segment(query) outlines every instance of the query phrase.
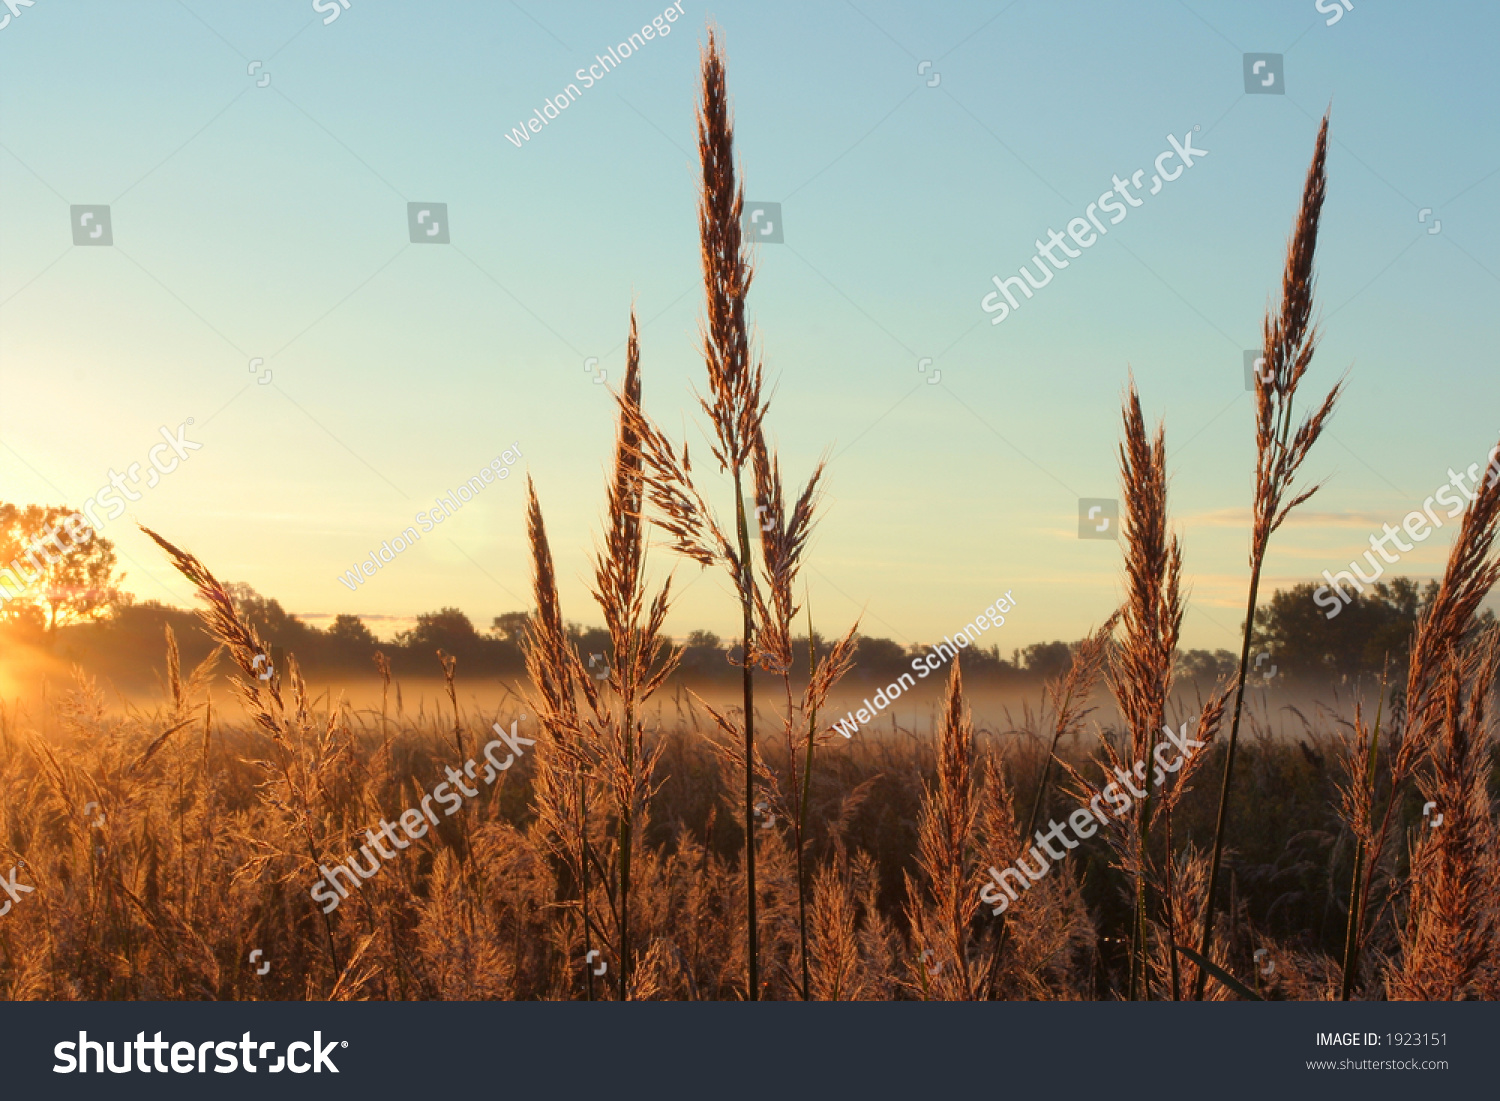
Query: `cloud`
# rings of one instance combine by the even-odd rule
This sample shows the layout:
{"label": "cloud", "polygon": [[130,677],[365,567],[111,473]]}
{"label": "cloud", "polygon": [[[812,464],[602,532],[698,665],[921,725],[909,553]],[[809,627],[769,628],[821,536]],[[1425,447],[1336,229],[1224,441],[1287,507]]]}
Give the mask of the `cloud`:
{"label": "cloud", "polygon": [[[1389,520],[1389,515],[1375,512],[1323,512],[1297,509],[1287,520],[1283,527],[1324,528],[1351,528],[1372,529],[1378,533],[1382,524]],[[1249,508],[1226,508],[1185,515],[1181,518],[1184,526],[1249,528],[1253,518]]]}

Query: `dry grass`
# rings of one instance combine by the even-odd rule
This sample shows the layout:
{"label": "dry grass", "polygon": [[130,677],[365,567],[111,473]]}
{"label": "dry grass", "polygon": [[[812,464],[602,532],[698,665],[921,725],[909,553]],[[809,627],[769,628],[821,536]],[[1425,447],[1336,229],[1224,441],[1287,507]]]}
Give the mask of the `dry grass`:
{"label": "dry grass", "polygon": [[[669,535],[674,550],[701,566],[724,565],[732,581],[741,611],[742,706],[738,719],[712,711],[716,722],[740,743],[726,755],[744,778],[742,818],[746,921],[746,991],[751,1001],[761,995],[757,819],[768,809],[757,798],[763,780],[797,827],[794,851],[803,993],[808,996],[806,884],[801,833],[805,823],[801,806],[810,777],[817,707],[848,663],[836,653],[798,709],[790,689],[792,623],[799,609],[793,595],[812,527],[823,465],[819,463],[789,509],[784,495],[779,460],[764,435],[767,410],[760,360],[751,347],[745,302],[754,272],[749,247],[742,238],[743,186],[735,177],[733,128],[722,44],[712,27],[701,57],[701,89],[697,115],[701,177],[699,225],[706,312],[701,339],[709,393],[698,399],[713,435],[711,454],[733,485],[733,530],[722,524],[695,482],[686,443],[680,453],[641,410],[639,401],[621,400],[621,422],[630,439],[643,493],[654,509],[653,522]],[[782,717],[791,771],[781,788],[761,760],[756,742],[755,670],[782,677],[786,704]],[[793,730],[810,721],[801,784],[797,780]],[[761,570],[757,576],[750,534],[752,522],[758,532]],[[747,475],[753,480],[757,505],[750,512],[744,494]],[[853,625],[844,646],[852,645]]]}
{"label": "dry grass", "polygon": [[[810,645],[806,679],[792,675],[797,588],[824,474],[820,463],[799,493],[785,495],[744,308],[750,280],[722,49],[710,32],[698,105],[708,418],[714,459],[735,493],[733,525],[718,522],[687,457],[643,412],[640,344],[633,314],[592,594],[611,638],[604,668],[569,643],[541,501],[529,478],[527,519],[535,606],[524,643],[528,681],[521,707],[496,714],[463,710],[457,662],[441,652],[447,712],[411,716],[383,656],[379,712],[311,699],[292,655],[278,668],[223,586],[195,556],[148,532],[197,591],[216,653],[185,678],[171,631],[164,638],[163,698],[155,710],[111,713],[87,674],[33,717],[0,707],[0,851],[35,889],[0,915],[0,997],[15,999],[670,999],[1495,998],[1500,985],[1500,853],[1492,692],[1500,671],[1500,634],[1481,632],[1475,613],[1499,577],[1500,484],[1485,485],[1471,501],[1436,597],[1419,621],[1392,734],[1382,743],[1383,697],[1373,726],[1315,714],[1298,742],[1275,742],[1245,703],[1250,630],[1269,537],[1311,492],[1291,488],[1340,395],[1340,383],[1293,432],[1293,400],[1313,355],[1313,257],[1324,190],[1325,116],[1287,258],[1280,308],[1265,321],[1265,372],[1257,387],[1257,467],[1247,624],[1238,675],[1184,716],[1170,702],[1182,609],[1182,549],[1169,524],[1165,428],[1150,433],[1132,380],[1125,403],[1121,466],[1126,597],[1014,731],[976,727],[955,658],[931,739],[901,730],[840,740],[820,716],[856,654],[856,624],[833,646]],[[648,584],[646,531],[652,523],[694,564],[727,568],[741,609],[742,711],[725,714],[688,695],[673,725],[645,708],[677,661],[664,636],[670,586]],[[1032,840],[1042,812],[1150,763],[1164,725],[1188,729],[1205,747],[1049,869]],[[375,835],[463,766],[478,733],[516,723],[536,744],[515,765],[379,864]],[[996,922],[981,905],[985,872],[1027,857],[1041,869]],[[332,910],[309,893],[327,868],[359,850],[373,865]],[[226,654],[248,723],[226,727],[212,707],[213,667]],[[1105,675],[1122,722],[1084,734],[1093,684]],[[1224,768],[1217,801],[1193,782],[1213,762]],[[743,489],[753,478],[758,564]],[[1234,693],[1228,746],[1213,744]],[[1239,810],[1234,851],[1225,846],[1231,804]],[[248,959],[256,948],[272,970],[262,977]],[[1023,825],[1014,792],[1032,792]],[[1266,951],[1280,968],[1261,982]]]}
{"label": "dry grass", "polygon": [[[1325,113],[1316,139],[1295,224],[1288,244],[1279,310],[1268,309],[1263,326],[1262,364],[1256,375],[1256,465],[1249,561],[1250,573],[1238,674],[1234,687],[1234,703],[1209,866],[1198,950],[1198,957],[1211,960],[1222,858],[1228,834],[1230,802],[1259,589],[1271,535],[1282,525],[1293,510],[1313,496],[1321,486],[1315,484],[1288,499],[1300,469],[1331,418],[1344,384],[1341,379],[1293,432],[1295,398],[1312,360],[1319,336],[1313,317],[1315,284],[1314,260],[1323,203],[1326,195],[1326,162],[1329,115]],[[1209,974],[1200,968],[1194,987],[1195,998],[1203,998]]]}
{"label": "dry grass", "polygon": [[[227,726],[206,714],[210,682],[204,672],[179,677],[155,711],[112,714],[86,676],[35,717],[0,713],[0,873],[22,860],[21,881],[38,887],[0,920],[0,995],[7,998],[588,999],[619,997],[619,832],[613,792],[587,750],[577,768],[562,742],[595,737],[561,723],[543,737],[533,699],[519,728],[539,743],[486,794],[386,864],[326,918],[307,894],[323,865],[348,857],[371,827],[415,804],[454,762],[453,714],[328,705],[272,734],[254,720]],[[1126,998],[1142,963],[1127,947],[1138,926],[1134,876],[1109,838],[1086,841],[1007,910],[1002,959],[987,906],[973,913],[979,874],[1024,852],[1021,829],[1055,729],[1053,721],[1012,732],[973,728],[954,681],[935,742],[908,733],[821,745],[805,809],[809,998]],[[1449,683],[1433,756],[1392,813],[1405,827],[1386,848],[1355,997],[1494,997],[1497,898],[1494,869],[1493,755],[1476,730],[1478,704]],[[680,720],[644,721],[639,759],[656,762],[632,829],[629,998],[744,999],[745,949],[737,770],[722,763],[733,739],[690,699]],[[1214,961],[1254,986],[1262,946],[1278,961],[1267,996],[1336,997],[1351,846],[1332,844],[1303,877],[1316,893],[1300,897],[1296,869],[1304,835],[1337,835],[1336,786],[1363,783],[1335,765],[1333,725],[1318,722],[1304,743],[1248,742],[1241,790],[1269,821],[1240,840]],[[778,1000],[803,997],[794,827],[780,815],[760,830],[764,996]],[[1178,843],[1168,890],[1164,830],[1154,827],[1151,977],[1154,997],[1170,993],[1166,940],[1200,917],[1207,861]],[[1080,728],[1055,747],[1066,769],[1098,778],[1111,755]],[[1215,808],[1207,793],[1187,790],[1172,812],[1174,836],[1208,838]],[[520,712],[459,714],[466,740]],[[1419,813],[1424,799],[1439,801],[1445,826],[1432,831]],[[764,767],[782,777],[792,762],[772,740]],[[595,979],[583,956],[604,951],[610,971]],[[246,958],[257,947],[273,967],[262,977]],[[1306,913],[1334,913],[1320,938]],[[1123,729],[1103,732],[1109,746],[1128,746]],[[1377,810],[1388,789],[1383,762]],[[589,925],[581,914],[586,873]]]}

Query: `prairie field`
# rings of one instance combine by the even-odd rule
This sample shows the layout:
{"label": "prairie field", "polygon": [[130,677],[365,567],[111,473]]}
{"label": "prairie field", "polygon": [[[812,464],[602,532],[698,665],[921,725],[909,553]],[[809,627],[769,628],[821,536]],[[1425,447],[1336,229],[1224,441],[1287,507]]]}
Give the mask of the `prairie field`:
{"label": "prairie field", "polygon": [[[533,171],[572,206],[550,222],[480,217],[474,203],[413,201],[338,137],[338,164],[294,179],[332,181],[354,161],[380,180],[379,202],[408,218],[361,238],[361,261],[324,279],[329,303],[286,285],[299,313],[223,394],[130,443],[152,463],[142,490],[134,461],[80,505],[0,505],[0,1000],[559,1001],[1462,1001],[1500,998],[1500,772],[1493,698],[1500,675],[1500,444],[1404,516],[1369,491],[1329,505],[1333,425],[1371,454],[1415,447],[1404,426],[1375,425],[1352,370],[1327,369],[1320,342],[1363,287],[1325,311],[1318,268],[1331,240],[1350,250],[1340,182],[1353,173],[1333,106],[1292,118],[1296,182],[1246,138],[1240,151],[1192,122],[1111,193],[1077,204],[1049,183],[1036,209],[1079,211],[1025,265],[975,258],[968,271],[999,270],[921,357],[885,326],[905,290],[871,290],[868,311],[814,267],[899,227],[881,198],[846,235],[798,237],[794,195],[873,150],[808,139],[830,162],[778,202],[748,202],[723,28],[710,20],[675,97],[672,134],[617,97],[683,155],[692,190],[640,277],[671,303],[638,308],[613,270],[610,335],[546,321],[520,297],[546,285],[566,308],[601,291],[580,276],[629,254],[604,233],[569,252],[552,244],[596,206],[605,156],[567,173],[547,158],[615,136],[609,95],[552,91],[477,177],[496,196]],[[1234,349],[1229,395],[1205,387],[1197,425],[1154,411],[1174,390],[1155,361],[1168,354],[1099,305],[1148,282],[1107,267],[1133,232],[1182,245],[1176,217],[1209,219],[1180,283],[1195,293],[1228,266],[1217,235],[1244,221],[1243,248],[1289,226],[1253,296],[1257,346]],[[762,264],[794,301],[792,255],[908,357],[895,405],[872,387],[885,368],[818,311],[791,356],[747,309]],[[386,293],[385,272],[417,271],[428,294],[349,306],[396,328],[344,333],[403,359],[370,369],[318,327],[357,295]],[[116,247],[110,206],[70,206],[74,242],[105,264],[120,255],[200,320],[204,317],[124,249],[149,236],[123,202]],[[675,4],[611,55],[609,93],[674,63]],[[694,300],[690,397],[655,384],[675,355],[653,322]],[[333,133],[295,102],[294,51],[244,88],[244,104],[286,101],[327,138]],[[1232,220],[1213,173],[1237,155],[1268,174]],[[947,391],[963,409],[917,415],[842,458],[912,395]],[[318,7],[330,51],[382,18],[347,2]],[[1283,54],[1243,54],[1245,96],[1284,95]],[[894,105],[939,103],[966,94],[957,56]],[[578,358],[553,361],[494,345],[534,322]],[[417,600],[492,601],[511,601],[483,632],[455,605],[408,617]],[[103,537],[98,512],[116,491],[143,505],[134,529]],[[300,617],[232,576],[268,574],[317,609]],[[369,450],[407,489],[339,438],[372,424],[390,414]],[[894,642],[888,616],[908,615],[944,643]],[[246,428],[232,418],[278,391],[291,405]],[[126,592],[120,558],[164,592],[175,604]],[[1201,356],[1177,321],[1159,323],[1185,364]],[[591,407],[553,387],[582,363]],[[825,542],[834,490],[857,516]],[[184,293],[209,281],[196,254],[176,272]],[[1028,164],[993,213],[1045,178]],[[960,399],[967,355],[990,390]],[[446,356],[473,356],[466,386],[444,375]],[[323,418],[289,396],[324,385]],[[462,296],[501,290],[511,317]],[[354,144],[401,129],[377,113]],[[933,67],[850,3],[925,74]],[[944,357],[974,332],[995,350]],[[360,373],[337,382],[326,363],[347,354]],[[246,450],[210,468],[231,431]],[[823,208],[841,217],[867,179]],[[321,256],[320,224],[293,243]],[[1020,450],[990,418],[1082,488]],[[693,630],[684,603],[725,634]],[[1150,349],[1138,377],[1123,349]]]}
{"label": "prairie field", "polygon": [[[618,999],[617,888],[602,865],[590,888],[591,933],[585,934],[578,879],[559,858],[536,811],[536,758],[524,758],[354,890],[326,921],[308,894],[320,868],[368,847],[365,831],[411,807],[520,714],[520,685],[455,694],[494,698],[455,713],[439,683],[360,682],[332,707],[321,692],[279,739],[255,727],[218,678],[181,671],[162,656],[163,691],[121,706],[84,673],[0,714],[0,808],[6,845],[0,860],[30,886],[0,937],[0,994],[9,999]],[[922,720],[826,740],[815,755],[805,834],[808,997],[823,999],[959,998],[1108,999],[1126,995],[1131,894],[1107,843],[1086,842],[1005,912],[1006,944],[986,907],[970,920],[960,944],[913,926],[911,907],[931,890],[919,842],[940,790],[937,699]],[[1222,964],[1267,998],[1336,998],[1355,846],[1337,811],[1340,787],[1351,780],[1339,756],[1347,709],[1276,699],[1265,690],[1251,700],[1233,811],[1242,825],[1227,864],[1229,902],[1221,919]],[[652,708],[642,748],[655,762],[632,862],[632,999],[743,999],[745,947],[736,781],[723,736],[704,707],[726,702],[673,685]],[[1011,852],[1040,779],[1056,717],[1040,691],[976,704],[972,767],[977,825],[967,872],[977,882],[992,853]],[[755,832],[765,999],[803,996],[795,837],[785,818],[786,755],[771,744],[762,767],[776,818]],[[1403,908],[1398,898],[1373,923],[1355,996],[1381,997],[1401,973]],[[1099,759],[1098,736],[1122,744],[1108,699],[1097,698],[1096,729],[1072,731],[1057,753],[1083,770]],[[1175,813],[1176,841],[1187,846],[1213,836],[1213,791],[1192,791]],[[606,807],[591,807],[590,850],[608,855],[613,825]],[[1397,810],[1399,835],[1416,840],[1426,824],[1415,792]],[[1044,797],[1039,819],[1064,818],[1077,804],[1057,789]],[[1391,888],[1412,871],[1400,852],[1386,870]],[[1171,717],[1190,721],[1197,701],[1179,698]],[[1187,860],[1182,877],[1204,874]]]}

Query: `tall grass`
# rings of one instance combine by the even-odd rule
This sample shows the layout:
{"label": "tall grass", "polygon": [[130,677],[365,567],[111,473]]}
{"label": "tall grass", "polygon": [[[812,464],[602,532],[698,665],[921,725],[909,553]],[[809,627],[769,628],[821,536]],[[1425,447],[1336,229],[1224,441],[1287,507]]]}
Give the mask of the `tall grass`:
{"label": "tall grass", "polygon": [[[87,678],[53,696],[46,712],[0,714],[0,874],[23,859],[22,881],[38,887],[0,921],[0,998],[584,999],[620,996],[618,821],[593,749],[558,722],[496,785],[494,798],[466,804],[467,831],[448,818],[323,914],[308,894],[320,866],[343,859],[381,817],[392,820],[441,780],[454,755],[450,701],[400,712],[327,703],[281,733],[293,786],[307,795],[307,815],[277,762],[275,739],[252,716],[204,718],[211,679],[183,669],[155,709],[114,712]],[[802,956],[791,827],[760,830],[768,905],[763,912],[765,997],[802,998],[804,957],[811,999],[972,998],[1077,999],[1142,993],[1140,947],[1126,959],[1125,946],[1139,927],[1136,872],[1126,863],[1138,822],[1086,841],[1011,904],[999,966],[985,935],[995,922],[986,908],[972,915],[976,874],[1017,856],[1039,765],[1030,734],[976,729],[950,694],[937,710],[933,739],[898,734],[820,741],[807,811],[807,952]],[[1455,710],[1450,681],[1430,757],[1400,794],[1373,891],[1355,993],[1359,997],[1492,997],[1500,894],[1491,876],[1495,812],[1477,791],[1494,776],[1495,756],[1478,729],[1473,690],[1489,674],[1471,666]],[[689,695],[680,717],[641,708],[641,758],[657,760],[631,844],[629,998],[741,999],[745,972],[739,836],[719,810],[738,802],[737,774],[716,768],[716,755],[735,744]],[[1304,739],[1257,743],[1241,796],[1271,811],[1243,839],[1235,908],[1245,936],[1216,942],[1214,963],[1255,986],[1254,948],[1269,947],[1278,966],[1264,997],[1339,997],[1342,925],[1323,938],[1285,912],[1339,913],[1349,885],[1349,851],[1334,845],[1304,874],[1297,839],[1336,833],[1334,721],[1313,718]],[[1151,831],[1150,996],[1171,996],[1167,944],[1200,918],[1207,861],[1183,840],[1210,835],[1215,806],[1174,780],[1154,803]],[[1086,730],[1058,742],[1055,767],[1097,785],[1125,731],[1107,729],[1096,754]],[[521,717],[463,707],[466,733]],[[784,751],[773,738],[764,764],[773,777],[791,776]],[[1435,831],[1418,812],[1427,798],[1447,817]],[[274,964],[264,977],[246,959],[256,947]],[[1300,903],[1283,880],[1294,873],[1308,885]],[[551,608],[531,624],[545,638]],[[1387,800],[1384,762],[1375,810]],[[522,731],[539,715],[528,699]],[[559,665],[578,674],[576,652]],[[1235,996],[1216,982],[1211,997]]]}
{"label": "tall grass", "polygon": [[1371,738],[1358,728],[1350,759],[1364,752],[1367,762],[1362,778],[1355,772],[1345,790],[1342,810],[1357,844],[1342,965],[1341,998],[1348,999],[1354,991],[1370,921],[1370,897],[1406,787],[1425,767],[1424,791],[1439,794],[1455,816],[1439,841],[1422,843],[1412,855],[1412,913],[1406,942],[1409,970],[1395,985],[1408,993],[1434,986],[1459,997],[1473,979],[1472,944],[1456,930],[1466,922],[1478,942],[1494,944],[1492,905],[1454,898],[1460,869],[1466,869],[1481,895],[1493,872],[1494,820],[1486,802],[1486,776],[1491,767],[1487,703],[1496,682],[1490,633],[1481,631],[1477,612],[1500,576],[1500,558],[1493,553],[1500,527],[1500,470],[1493,467],[1471,496],[1436,594],[1417,619],[1406,676],[1400,734],[1389,760],[1384,811],[1375,814],[1379,722]]}
{"label": "tall grass", "polygon": [[[1297,745],[1262,736],[1248,748],[1253,767],[1234,773],[1245,703],[1251,627],[1270,536],[1311,493],[1291,487],[1341,394],[1342,382],[1293,430],[1293,401],[1314,352],[1313,257],[1325,187],[1326,115],[1318,137],[1256,391],[1257,465],[1246,624],[1237,676],[1198,703],[1191,738],[1211,747],[1235,695],[1218,801],[1196,797],[1194,781],[1210,754],[1201,748],[1160,784],[1141,773],[1173,708],[1173,669],[1184,605],[1181,546],[1169,523],[1165,428],[1149,433],[1133,379],[1126,394],[1121,462],[1125,600],[1046,689],[1048,729],[977,730],[955,658],[928,739],[909,728],[840,740],[820,715],[857,658],[857,625],[823,649],[809,621],[805,676],[792,647],[797,592],[824,474],[821,462],[798,492],[785,493],[744,308],[750,280],[722,47],[710,30],[698,103],[707,414],[711,454],[734,495],[734,523],[721,524],[680,447],[643,412],[639,333],[631,313],[602,536],[592,556],[592,594],[610,635],[606,666],[586,661],[570,640],[539,495],[528,476],[527,523],[535,607],[526,624],[524,715],[462,708],[457,663],[439,651],[447,708],[409,710],[383,656],[379,712],[311,698],[292,654],[268,675],[266,647],[218,579],[195,556],[148,531],[200,598],[215,654],[184,678],[174,635],[166,633],[161,706],[112,712],[87,673],[34,717],[0,706],[0,849],[38,888],[0,923],[0,996],[14,998],[596,999],[898,999],[1281,997],[1495,998],[1500,985],[1500,834],[1491,793],[1497,769],[1491,692],[1500,673],[1500,635],[1476,614],[1499,577],[1500,474],[1474,493],[1436,594],[1417,623],[1399,716],[1382,742],[1383,698],[1373,726],[1313,715]],[[679,690],[675,723],[647,707],[677,662],[665,632],[671,586],[647,584],[647,523],[665,532],[673,551],[730,575],[742,621],[740,715]],[[1049,869],[1044,860],[996,923],[981,909],[983,869],[1022,860],[1054,788],[1086,805],[1098,774],[1134,775],[1149,792]],[[380,863],[372,825],[420,803],[479,729],[534,719],[537,744],[494,784]],[[1215,939],[1231,791],[1261,806],[1294,808],[1238,829],[1226,935]],[[209,694],[224,655],[246,720],[228,725]],[[1120,721],[1095,724],[1096,748],[1083,748],[1094,683],[1105,675]],[[347,856],[350,887],[329,910],[309,888]],[[1288,923],[1289,908],[1335,915],[1346,907],[1343,934]],[[1251,945],[1270,946],[1281,970],[1262,984]],[[755,672],[780,680],[764,707],[758,721]],[[275,964],[264,977],[246,965],[253,949]],[[1306,878],[1305,898],[1279,885],[1286,874]],[[1414,809],[1422,802],[1444,816],[1435,830]],[[1032,791],[1023,823],[1014,792]],[[614,971],[598,982],[596,955]]]}
{"label": "tall grass", "polygon": [[[1115,611],[1099,628],[1084,639],[1074,653],[1067,671],[1049,681],[1044,688],[1043,697],[1053,714],[1052,731],[1025,824],[1018,835],[1022,838],[1032,838],[1047,800],[1051,779],[1063,739],[1081,734],[1084,719],[1093,711],[1088,701],[1110,653],[1114,632],[1121,613]],[[987,779],[987,786],[992,792],[987,808],[988,834],[1004,834],[1010,830],[1009,798],[1000,777],[992,774]],[[994,943],[984,988],[987,996],[994,996],[1010,928],[1008,912],[1003,912],[995,922]]]}
{"label": "tall grass", "polygon": [[[1217,734],[1228,692],[1220,688],[1200,708],[1193,737],[1205,747],[1182,757],[1170,776],[1159,772],[1154,750],[1165,730],[1183,608],[1180,580],[1182,558],[1180,540],[1168,530],[1165,426],[1149,437],[1133,378],[1128,387],[1123,411],[1124,433],[1120,454],[1126,600],[1120,612],[1122,636],[1108,657],[1107,680],[1124,724],[1123,753],[1106,739],[1101,744],[1109,769],[1135,797],[1125,811],[1104,827],[1106,839],[1114,852],[1116,867],[1133,882],[1126,997],[1150,999],[1161,992],[1178,1001],[1182,993],[1177,946],[1181,934],[1180,915],[1191,907],[1184,896],[1172,834],[1172,814]],[[1085,804],[1091,797],[1085,776],[1071,768],[1075,797]]]}
{"label": "tall grass", "polygon": [[[680,452],[637,408],[625,411],[641,462],[646,493],[656,510],[655,522],[670,535],[675,550],[704,566],[724,565],[733,583],[741,614],[742,699],[739,758],[744,778],[743,825],[746,914],[747,998],[758,1000],[762,987],[759,950],[756,813],[758,780],[763,774],[756,743],[755,670],[759,668],[786,677],[791,670],[790,625],[798,610],[792,598],[801,561],[812,527],[822,467],[819,463],[789,510],[783,495],[779,463],[763,429],[768,405],[762,391],[762,367],[751,347],[745,304],[754,269],[747,244],[742,240],[743,188],[735,174],[732,118],[729,105],[723,51],[712,28],[701,58],[701,92],[697,114],[701,172],[699,223],[706,306],[702,340],[709,394],[698,399],[711,431],[710,451],[720,471],[732,482],[734,529],[727,532],[695,483],[686,442]],[[756,576],[750,532],[752,517],[759,535],[764,585]],[[746,509],[746,476],[752,477],[757,499],[753,514]],[[788,687],[786,721],[790,725],[794,708]],[[716,720],[729,729],[730,720],[715,713]],[[800,810],[793,808],[791,820],[802,822]]]}
{"label": "tall grass", "polygon": [[[1221,785],[1197,955],[1210,960],[1218,900],[1219,871],[1229,826],[1229,809],[1259,588],[1270,539],[1295,508],[1310,498],[1320,488],[1317,484],[1288,499],[1301,466],[1332,414],[1345,383],[1338,382],[1293,432],[1294,406],[1298,388],[1310,365],[1319,336],[1313,318],[1315,281],[1314,264],[1318,230],[1326,191],[1326,158],[1329,115],[1325,113],[1317,136],[1297,218],[1288,246],[1279,310],[1267,312],[1263,328],[1262,361],[1255,384],[1256,467],[1249,562],[1250,574],[1233,711]],[[1202,999],[1209,974],[1200,968],[1194,988],[1194,998]]]}
{"label": "tall grass", "polygon": [[604,794],[612,819],[612,890],[606,898],[613,921],[616,995],[620,1001],[631,997],[635,948],[632,937],[632,866],[640,834],[647,824],[647,802],[660,750],[645,745],[642,708],[675,667],[677,657],[661,633],[669,605],[670,581],[651,597],[646,590],[646,545],[641,515],[644,489],[641,453],[633,426],[640,420],[641,375],[638,327],[632,311],[627,339],[627,367],[618,399],[620,415],[608,493],[604,544],[595,554],[592,595],[603,616],[611,641],[604,672],[594,672],[567,643],[542,513],[533,487],[527,483],[536,613],[525,642],[528,670],[541,691],[532,701],[549,739],[539,775],[548,831],[578,886],[586,981],[592,999],[594,969],[589,958],[592,934],[590,869],[601,846],[591,843],[589,822],[594,793]]}

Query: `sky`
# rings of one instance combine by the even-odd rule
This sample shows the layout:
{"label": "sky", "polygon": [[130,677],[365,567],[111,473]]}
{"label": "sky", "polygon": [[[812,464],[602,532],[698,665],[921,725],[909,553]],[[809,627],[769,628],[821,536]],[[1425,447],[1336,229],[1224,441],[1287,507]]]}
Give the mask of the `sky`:
{"label": "sky", "polygon": [[[1191,588],[1183,645],[1235,649],[1246,589],[1254,430],[1243,365],[1275,291],[1321,113],[1332,108],[1329,184],[1317,254],[1322,341],[1302,393],[1311,401],[1348,372],[1348,392],[1304,471],[1325,486],[1273,540],[1265,589],[1336,571],[1495,443],[1500,97],[1500,8],[1475,2],[1430,9],[1370,3],[1064,3],[698,2],[589,88],[574,75],[664,13],[659,1],[598,3],[282,0],[34,0],[0,28],[0,500],[77,506],[178,429],[199,446],[105,527],[136,597],[189,605],[193,595],[134,524],[143,524],[315,623],[354,612],[384,635],[420,612],[455,604],[480,625],[530,603],[524,476],[533,477],[545,512],[567,619],[601,623],[588,595],[589,554],[600,526],[629,310],[639,314],[646,410],[706,462],[694,146],[698,49],[710,22],[722,28],[747,203],[780,203],[782,241],[759,244],[749,308],[773,397],[768,427],[793,482],[828,458],[825,502],[803,579],[819,631],[862,630],[910,643],[947,635],[1009,590],[1016,604],[997,646],[1080,637],[1121,599],[1120,544],[1079,537],[1079,499],[1117,499],[1121,393],[1133,372],[1148,418],[1165,420],[1173,514]],[[996,325],[984,298],[1111,186],[1173,148],[1168,135],[1204,152]],[[667,630],[736,633],[737,611],[725,580],[655,548],[651,564],[679,593]],[[353,590],[339,580],[448,491],[514,447],[515,467]],[[1427,577],[1441,570],[1452,527],[1416,546],[1391,572]],[[73,244],[76,205],[107,205],[112,245]],[[1282,93],[1246,93],[1246,54],[1281,55]],[[569,106],[519,145],[505,137],[572,82]],[[410,203],[447,217],[436,242],[412,241]]]}

